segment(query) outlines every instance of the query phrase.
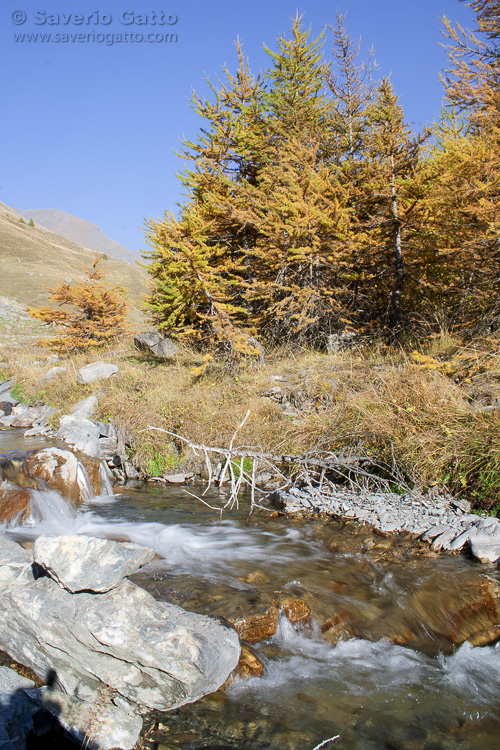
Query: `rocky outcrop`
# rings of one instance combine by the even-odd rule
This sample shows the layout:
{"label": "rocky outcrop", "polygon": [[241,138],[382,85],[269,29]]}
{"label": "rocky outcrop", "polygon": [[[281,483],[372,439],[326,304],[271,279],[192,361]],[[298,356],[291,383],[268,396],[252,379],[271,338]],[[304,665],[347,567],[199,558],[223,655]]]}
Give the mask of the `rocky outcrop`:
{"label": "rocky outcrop", "polygon": [[[50,670],[55,672],[60,689],[75,700],[95,703],[98,712],[111,711],[113,706],[121,707],[134,717],[149,709],[168,710],[192,702],[219,688],[238,664],[240,653],[239,639],[235,631],[212,618],[187,612],[179,607],[155,600],[151,595],[125,579],[104,593],[95,593],[92,589],[73,594],[47,575],[39,575],[45,569],[38,566],[33,569],[27,552],[22,550],[16,563],[0,558],[0,620],[9,623],[9,628],[0,629],[0,648],[44,679]],[[57,542],[50,541],[51,566],[58,559],[58,577],[65,577],[62,564],[65,553],[71,567],[72,553],[56,552]],[[108,737],[106,747],[132,747],[131,738],[125,742],[119,737]],[[73,575],[72,587],[95,585],[89,581],[91,570],[85,570],[80,581]],[[95,580],[99,579],[99,561],[94,565]],[[122,545],[114,542],[113,553],[118,555]],[[47,542],[40,541],[41,549],[47,548]]]}
{"label": "rocky outcrop", "polygon": [[160,334],[156,332],[142,332],[134,335],[134,344],[139,350],[144,351],[159,358],[166,359],[174,358],[178,352],[177,348],[170,338],[164,337]]}
{"label": "rocky outcrop", "polygon": [[118,373],[118,366],[110,363],[100,362],[95,362],[82,367],[77,374],[77,382],[80,384],[88,384],[101,379],[106,379]]}

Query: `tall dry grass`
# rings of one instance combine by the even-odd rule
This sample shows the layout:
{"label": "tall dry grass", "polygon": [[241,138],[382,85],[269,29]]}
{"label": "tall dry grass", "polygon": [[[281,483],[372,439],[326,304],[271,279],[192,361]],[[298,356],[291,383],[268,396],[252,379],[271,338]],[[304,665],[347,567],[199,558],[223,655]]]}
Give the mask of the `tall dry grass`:
{"label": "tall dry grass", "polygon": [[[453,338],[447,352],[443,342],[418,356],[376,345],[330,355],[304,350],[284,350],[271,353],[262,367],[245,370],[237,376],[217,370],[196,380],[190,371],[202,363],[202,356],[184,347],[174,363],[163,363],[141,356],[127,340],[96,355],[82,354],[46,363],[47,350],[2,353],[8,360],[8,374],[16,375],[25,398],[34,402],[42,400],[56,407],[55,421],[78,401],[95,392],[100,402],[97,418],[121,425],[130,436],[130,456],[142,470],[151,473],[197,465],[177,439],[147,430],[149,424],[184,436],[193,442],[225,447],[248,408],[252,415],[238,435],[238,444],[282,454],[301,453],[312,449],[335,450],[359,447],[389,462],[395,460],[401,472],[415,485],[442,485],[469,498],[479,507],[490,508],[500,500],[500,409],[495,408],[496,392],[500,397],[500,367],[495,348],[489,341],[490,350],[469,352],[469,361]],[[117,363],[119,376],[83,387],[76,382],[77,369],[98,358]],[[65,374],[52,381],[44,382],[43,375],[55,364],[68,368]],[[440,365],[455,362],[456,368]],[[43,363],[33,366],[34,358]],[[280,394],[271,394],[279,386]]]}

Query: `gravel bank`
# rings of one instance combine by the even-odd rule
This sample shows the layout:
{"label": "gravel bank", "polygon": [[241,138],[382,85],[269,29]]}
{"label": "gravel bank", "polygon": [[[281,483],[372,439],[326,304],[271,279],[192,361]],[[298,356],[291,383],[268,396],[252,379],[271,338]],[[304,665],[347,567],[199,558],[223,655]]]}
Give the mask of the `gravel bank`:
{"label": "gravel bank", "polygon": [[410,533],[429,542],[435,550],[445,550],[457,552],[468,546],[476,560],[486,563],[500,562],[500,522],[497,518],[480,516],[469,513],[468,502],[441,495],[410,493],[403,495],[392,493],[369,493],[357,494],[347,489],[339,488],[328,494],[321,493],[313,488],[304,487],[279,492],[275,499],[276,505],[291,515],[301,513],[320,514],[342,519],[358,520],[384,532],[401,532]]}

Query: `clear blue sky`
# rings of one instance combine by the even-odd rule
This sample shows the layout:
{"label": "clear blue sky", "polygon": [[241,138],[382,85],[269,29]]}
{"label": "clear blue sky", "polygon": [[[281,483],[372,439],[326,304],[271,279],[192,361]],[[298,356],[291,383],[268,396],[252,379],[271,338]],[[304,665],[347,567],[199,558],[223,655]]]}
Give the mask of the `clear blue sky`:
{"label": "clear blue sky", "polygon": [[[233,70],[236,59],[234,41],[239,34],[254,73],[269,65],[262,44],[273,47],[276,37],[287,32],[291,18],[297,9],[315,36],[334,19],[335,6],[347,14],[347,27],[352,37],[362,36],[362,53],[374,46],[382,75],[390,74],[408,120],[418,129],[439,114],[443,94],[438,74],[446,62],[439,18],[442,14],[473,27],[472,11],[456,0],[338,0],[338,5],[325,0],[256,0],[252,3],[218,0],[209,3],[198,0],[139,0],[63,0],[4,0],[0,13],[2,88],[2,116],[0,200],[17,208],[58,208],[97,223],[109,236],[134,250],[146,247],[141,228],[146,216],[162,216],[165,209],[174,209],[183,191],[174,174],[182,169],[182,162],[174,153],[183,137],[196,138],[200,122],[190,108],[190,90],[205,91],[204,75],[216,78],[225,62]],[[109,45],[97,40],[101,34],[177,34],[178,42],[116,43]],[[96,41],[45,43],[14,42],[14,35],[24,34],[95,35]]]}

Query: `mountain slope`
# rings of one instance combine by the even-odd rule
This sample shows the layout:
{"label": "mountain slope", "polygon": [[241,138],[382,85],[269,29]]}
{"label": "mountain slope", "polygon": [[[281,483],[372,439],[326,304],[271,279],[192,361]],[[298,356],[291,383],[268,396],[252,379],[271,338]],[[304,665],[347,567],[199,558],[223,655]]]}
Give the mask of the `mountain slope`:
{"label": "mountain slope", "polygon": [[133,264],[140,259],[138,254],[134,253],[124,246],[116,242],[109,237],[94,223],[57,209],[15,209],[15,211],[27,220],[32,218],[35,224],[39,225],[74,242],[83,247],[98,251],[110,257],[117,258]]}
{"label": "mountain slope", "polygon": [[[67,279],[78,281],[84,277],[83,265],[90,265],[95,257],[95,252],[39,227],[33,227],[19,222],[15,210],[0,203],[0,296],[8,297],[26,305],[38,306],[49,302],[48,289]],[[145,318],[140,308],[143,296],[147,289],[147,274],[138,266],[109,257],[105,264],[108,270],[106,278],[112,284],[120,283],[126,287],[132,308],[130,319],[135,323],[140,323]]]}

